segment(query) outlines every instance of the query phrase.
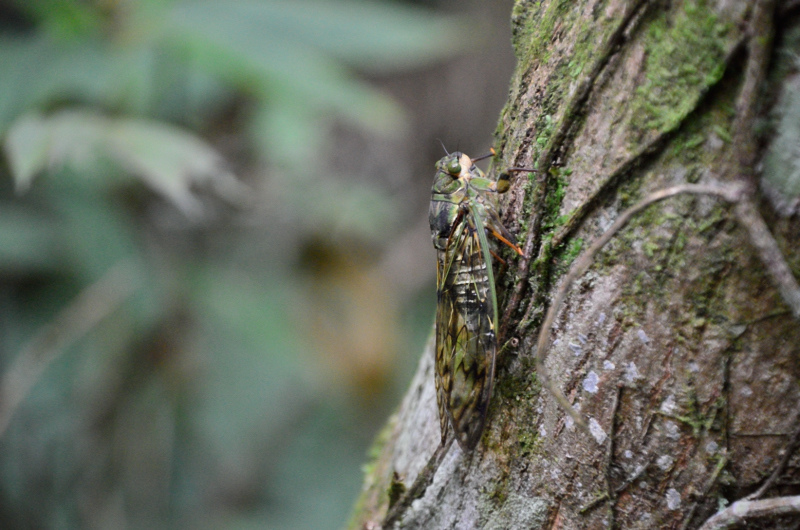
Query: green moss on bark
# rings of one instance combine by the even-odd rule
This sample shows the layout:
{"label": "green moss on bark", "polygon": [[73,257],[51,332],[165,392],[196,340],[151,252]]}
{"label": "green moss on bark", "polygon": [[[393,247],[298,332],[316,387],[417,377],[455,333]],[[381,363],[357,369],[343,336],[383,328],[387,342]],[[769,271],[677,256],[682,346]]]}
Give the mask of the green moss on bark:
{"label": "green moss on bark", "polygon": [[686,2],[677,14],[671,11],[653,10],[643,41],[646,59],[646,77],[637,90],[637,96],[633,104],[635,123],[643,130],[655,129],[660,132],[666,132],[678,125],[695,106],[695,95],[699,87],[712,86],[720,80],[725,70],[725,37],[729,30],[729,25],[721,21],[704,0]]}

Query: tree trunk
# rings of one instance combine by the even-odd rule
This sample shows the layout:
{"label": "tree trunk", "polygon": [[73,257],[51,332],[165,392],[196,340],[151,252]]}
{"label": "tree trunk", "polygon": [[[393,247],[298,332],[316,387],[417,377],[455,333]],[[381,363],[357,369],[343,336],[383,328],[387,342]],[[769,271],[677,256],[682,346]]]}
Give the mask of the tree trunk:
{"label": "tree trunk", "polygon": [[[456,443],[437,451],[440,441],[433,373],[433,342],[429,343],[405,399],[376,442],[352,528],[698,528],[721,508],[756,491],[780,465],[776,480],[756,496],[779,497],[798,495],[799,464],[784,454],[794,451],[800,399],[800,315],[792,313],[792,279],[800,276],[800,219],[797,212],[800,111],[793,111],[800,37],[800,2],[725,0],[517,0],[512,19],[518,64],[497,131],[497,149],[507,166],[537,167],[537,174],[517,173],[505,207],[505,223],[524,245],[525,257],[512,260],[497,278],[503,349],[498,358],[494,392],[483,437],[475,450],[465,455]],[[593,259],[591,268],[576,281],[557,310],[548,346],[542,350],[546,372],[536,371],[537,338],[560,285],[577,256],[603,234],[626,209],[659,189],[696,183],[746,191],[724,198],[700,193],[677,194],[640,211]],[[790,510],[752,513],[757,528],[799,528],[800,516]],[[592,428],[582,431],[544,384],[548,377]],[[769,234],[755,235],[762,216],[785,260],[769,254]]]}

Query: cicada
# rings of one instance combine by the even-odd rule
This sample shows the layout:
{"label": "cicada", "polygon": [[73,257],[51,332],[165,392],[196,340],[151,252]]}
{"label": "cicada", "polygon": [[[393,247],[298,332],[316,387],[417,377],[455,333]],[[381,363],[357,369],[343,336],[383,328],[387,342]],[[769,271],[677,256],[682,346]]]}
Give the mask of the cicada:
{"label": "cicada", "polygon": [[497,196],[510,188],[509,175],[503,172],[496,182],[487,178],[470,157],[455,151],[437,162],[429,213],[433,244],[437,252],[437,297],[435,378],[442,442],[447,440],[448,422],[452,427],[458,442],[464,451],[473,449],[481,437],[491,396],[497,351],[498,308],[493,269],[493,260],[495,239],[507,245],[522,256],[522,251],[500,220],[497,208]]}

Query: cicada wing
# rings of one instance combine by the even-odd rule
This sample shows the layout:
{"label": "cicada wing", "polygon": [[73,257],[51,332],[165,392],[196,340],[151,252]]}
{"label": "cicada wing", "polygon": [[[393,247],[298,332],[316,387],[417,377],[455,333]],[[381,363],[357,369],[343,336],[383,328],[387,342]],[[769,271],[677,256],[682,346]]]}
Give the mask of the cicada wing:
{"label": "cicada wing", "polygon": [[[450,334],[450,323],[453,319],[454,301],[450,293],[437,288],[436,337],[435,380],[436,393],[439,417],[442,445],[447,441],[448,421],[448,415],[447,410],[449,389],[451,384],[450,372],[447,366],[452,353],[448,338]],[[437,270],[440,274],[443,269],[441,256],[440,256],[437,266]],[[446,253],[440,251],[442,256]]]}
{"label": "cicada wing", "polygon": [[459,443],[465,451],[474,448],[482,434],[491,393],[496,352],[495,318],[496,308],[488,249],[484,248],[486,241],[481,222],[468,213],[454,230],[446,249],[438,255],[438,300],[436,325],[437,341],[436,364],[436,383],[442,441],[446,440],[448,419],[452,425]]}

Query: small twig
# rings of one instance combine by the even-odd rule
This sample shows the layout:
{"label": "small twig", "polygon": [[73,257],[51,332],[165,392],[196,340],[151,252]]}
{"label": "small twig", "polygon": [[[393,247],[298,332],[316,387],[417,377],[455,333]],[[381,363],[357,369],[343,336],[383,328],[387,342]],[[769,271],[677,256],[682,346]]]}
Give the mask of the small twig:
{"label": "small twig", "polygon": [[622,213],[611,227],[584,252],[579,256],[563,279],[560,287],[554,296],[540,331],[536,348],[536,363],[538,375],[543,384],[580,428],[589,433],[588,425],[578,412],[574,410],[569,402],[559,388],[550,380],[544,364],[549,342],[551,329],[558,311],[565,298],[568,291],[575,280],[584,274],[592,263],[597,252],[604,247],[613,236],[628,223],[633,216],[654,203],[682,193],[705,194],[720,196],[730,202],[735,202],[739,200],[741,193],[741,188],[737,186],[728,186],[724,187],[711,185],[684,184],[655,192]]}
{"label": "small twig", "polygon": [[[757,147],[753,132],[754,123],[757,112],[758,92],[766,77],[773,37],[773,20],[777,4],[776,0],[757,0],[749,25],[748,57],[743,84],[737,102],[736,109],[737,113],[733,128],[734,144],[737,148],[736,167],[730,173],[737,175],[740,180],[745,179],[750,183],[750,195],[756,188],[753,172],[756,159]],[[769,229],[759,213],[753,199],[740,200],[735,209],[738,220],[748,231],[753,244],[757,249],[760,257],[781,295],[792,310],[794,317],[800,320],[800,288]]]}
{"label": "small twig", "polygon": [[780,478],[792,456],[800,444],[800,426],[799,424],[785,449],[785,452],[780,462],[771,475],[758,490],[745,497],[745,500],[756,500],[762,497],[775,483]]}
{"label": "small twig", "polygon": [[748,232],[751,241],[758,251],[758,254],[782,297],[790,308],[794,317],[800,320],[800,288],[769,229],[750,198],[740,201],[734,210],[738,220]]}
{"label": "small twig", "polygon": [[85,289],[47,325],[40,330],[21,350],[7,371],[0,379],[0,438],[4,434],[14,414],[33,386],[47,367],[61,355],[69,345],[81,338],[118,307],[136,289],[135,272],[130,262],[123,262],[114,266],[99,280]]}
{"label": "small twig", "polygon": [[792,433],[782,432],[731,432],[730,435],[731,437],[742,438],[787,438],[793,435]]}
{"label": "small twig", "polygon": [[735,325],[742,325],[748,327],[755,325],[774,318],[791,314],[791,312],[784,309],[781,309],[774,311],[758,317],[751,320],[736,322],[732,323]]}
{"label": "small twig", "polygon": [[800,496],[792,496],[790,497],[779,497],[752,501],[748,500],[742,500],[735,502],[710,518],[701,526],[699,530],[722,530],[734,525],[754,519],[787,515],[800,515]]}
{"label": "small twig", "polygon": [[[763,85],[768,69],[774,31],[773,24],[777,4],[777,0],[756,0],[749,25],[748,58],[743,82],[736,106],[736,119],[733,126],[733,136],[738,155],[731,160],[737,165],[730,173],[750,182],[750,195],[756,188],[753,171],[757,153],[757,146],[753,131],[755,119],[757,114],[758,92]],[[791,309],[795,318],[800,319],[800,288],[772,235],[752,199],[739,201],[735,209],[738,220],[748,230],[751,240],[780,293]]]}
{"label": "small twig", "polygon": [[[751,182],[754,178],[754,169],[757,156],[757,144],[753,131],[755,120],[758,113],[758,96],[767,74],[772,49],[773,31],[773,21],[777,0],[756,0],[748,26],[748,55],[742,85],[736,102],[736,115],[733,125],[733,140],[732,145],[736,146],[736,156],[730,158],[730,162],[738,165],[737,170],[732,172],[747,177]],[[757,188],[753,181],[753,189]]]}
{"label": "small twig", "polygon": [[389,510],[384,520],[380,527],[387,530],[400,520],[413,501],[421,497],[432,482],[434,476],[447,452],[452,445],[455,436],[450,436],[447,442],[439,445],[425,466],[417,476],[413,484],[405,493]]}

